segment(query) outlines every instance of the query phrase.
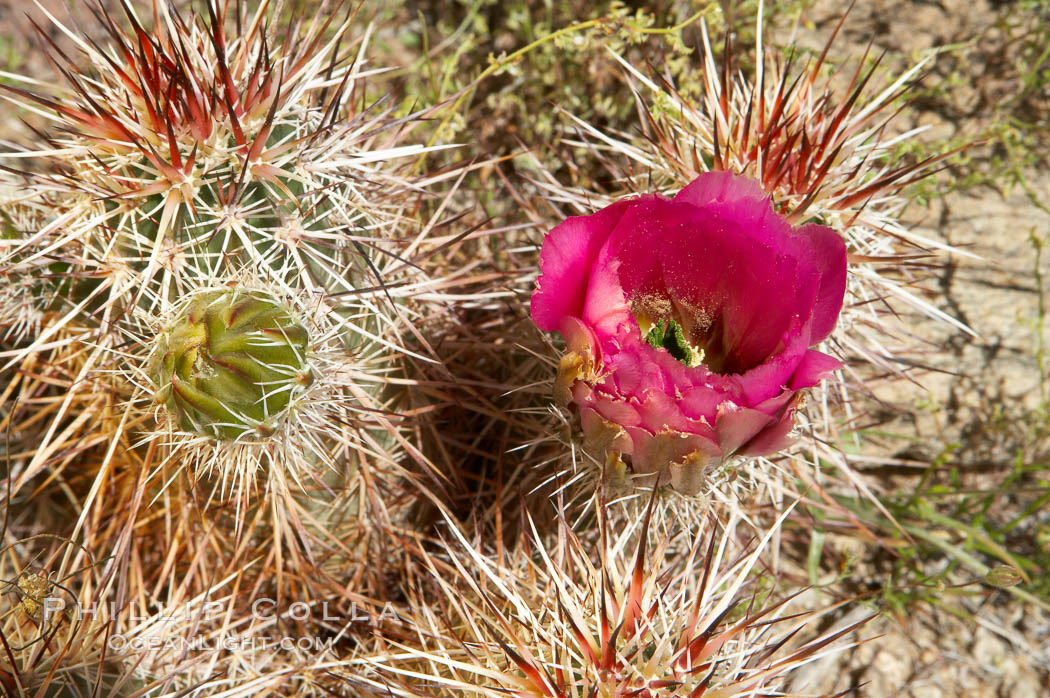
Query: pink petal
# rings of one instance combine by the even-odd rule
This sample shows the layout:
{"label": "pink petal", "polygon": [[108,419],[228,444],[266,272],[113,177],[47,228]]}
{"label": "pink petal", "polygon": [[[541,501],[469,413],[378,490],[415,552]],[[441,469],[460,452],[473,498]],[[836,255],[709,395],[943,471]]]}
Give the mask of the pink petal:
{"label": "pink petal", "polygon": [[791,403],[779,418],[760,432],[750,441],[739,449],[739,454],[750,456],[765,456],[782,450],[788,447],[791,443],[790,433],[794,425],[794,415],[800,395],[796,393]]}
{"label": "pink petal", "polygon": [[537,281],[537,289],[531,300],[531,314],[536,326],[545,331],[557,331],[563,317],[582,315],[586,289],[591,277],[593,263],[606,239],[626,210],[633,204],[633,199],[616,203],[590,216],[570,217],[553,229],[544,240],[540,257],[541,274]]}
{"label": "pink petal", "polygon": [[565,340],[568,351],[574,351],[589,360],[594,361],[598,360],[598,344],[593,332],[582,321],[575,317],[567,316],[560,323],[558,330]]}
{"label": "pink petal", "polygon": [[811,223],[795,229],[774,210],[772,203],[757,181],[723,172],[702,174],[675,197],[675,201],[707,208],[711,215],[719,215],[734,222],[779,253],[790,251],[795,257],[806,261],[815,272],[819,281],[819,287],[809,308],[812,321],[811,342],[815,344],[823,340],[833,329],[841,310],[846,281],[846,248],[841,236],[829,227]]}
{"label": "pink petal", "polygon": [[817,344],[827,337],[834,328],[842,308],[846,285],[847,261],[845,244],[840,235],[830,228],[815,224],[807,224],[796,231],[796,236],[804,241],[808,248],[807,257],[820,273],[820,284],[812,314],[811,343]]}
{"label": "pink petal", "polygon": [[829,374],[842,366],[841,362],[836,358],[815,350],[808,350],[803,357],[796,370],[788,386],[792,390],[798,390],[816,385]]}
{"label": "pink petal", "polygon": [[637,408],[643,426],[654,432],[670,429],[685,431],[689,431],[689,420],[681,413],[676,396],[657,390],[646,391],[643,399]]}
{"label": "pink petal", "polygon": [[744,404],[754,406],[779,394],[788,384],[795,373],[798,365],[807,350],[807,337],[799,336],[792,339],[790,344],[755,368],[737,377],[744,399]]}
{"label": "pink petal", "polygon": [[636,408],[623,399],[616,396],[607,395],[599,390],[593,390],[580,381],[572,389],[573,399],[577,404],[591,406],[603,419],[625,426],[641,424],[641,418]]}
{"label": "pink petal", "polygon": [[720,406],[715,426],[718,436],[718,443],[721,448],[723,457],[728,457],[736,452],[741,446],[755,438],[761,431],[773,422],[774,418],[770,415],[751,408],[737,406],[727,402]]}
{"label": "pink petal", "polygon": [[769,197],[762,189],[758,181],[747,177],[735,175],[726,171],[702,173],[674,197],[674,201],[687,203],[697,206],[704,206],[710,203],[719,203],[730,202],[737,203],[752,202],[756,205],[768,205]]}
{"label": "pink petal", "polygon": [[694,420],[706,420],[709,424],[713,424],[717,416],[717,410],[719,405],[726,400],[726,392],[709,386],[699,385],[684,391],[678,405],[684,414]]}

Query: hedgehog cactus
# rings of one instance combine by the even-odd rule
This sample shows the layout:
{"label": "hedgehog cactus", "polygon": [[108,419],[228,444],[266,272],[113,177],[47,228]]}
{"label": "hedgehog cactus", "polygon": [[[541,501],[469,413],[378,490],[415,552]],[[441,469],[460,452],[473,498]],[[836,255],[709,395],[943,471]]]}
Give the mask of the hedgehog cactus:
{"label": "hedgehog cactus", "polygon": [[[651,501],[647,514],[611,521],[611,505],[579,517],[597,530],[578,530],[560,510],[555,532],[535,528],[510,547],[473,542],[445,506],[450,500],[493,507],[469,512],[479,531],[508,530],[502,487],[542,492],[518,434],[549,444],[549,411],[520,385],[528,366],[505,360],[521,329],[518,307],[514,329],[476,317],[510,298],[507,270],[482,266],[532,246],[467,247],[513,229],[460,232],[451,224],[466,213],[456,189],[478,162],[424,171],[430,147],[410,140],[438,107],[407,114],[390,94],[375,97],[366,52],[372,27],[350,40],[355,7],[325,0],[304,33],[294,22],[281,42],[273,3],[205,0],[206,14],[179,13],[174,0],[153,0],[151,22],[122,0],[123,19],[94,11],[109,40],[89,40],[47,15],[78,51],[64,51],[47,36],[61,84],[0,83],[9,100],[53,121],[43,143],[0,154],[0,376],[0,421],[14,437],[0,446],[12,465],[3,493],[13,527],[48,526],[75,541],[38,574],[27,563],[0,575],[19,596],[19,614],[0,615],[3,637],[45,636],[30,618],[57,581],[81,586],[84,600],[125,604],[86,626],[70,655],[139,693],[248,695],[261,689],[289,695],[352,695],[733,696],[778,689],[781,673],[810,661],[849,629],[792,649],[787,641],[807,624],[754,590],[762,549],[775,539],[780,518],[753,552],[735,546],[742,517],[669,531],[654,553],[648,526],[674,525]],[[568,219],[547,240],[532,318],[567,341],[554,389],[580,418],[585,449],[557,447],[554,463],[575,452],[691,494],[710,487],[712,471],[736,456],[761,456],[784,446],[803,394],[841,365],[820,344],[839,335],[848,246],[873,255],[884,249],[828,229],[855,214],[856,198],[906,180],[914,172],[848,175],[876,146],[847,150],[876,108],[853,119],[822,115],[829,130],[801,161],[733,162],[723,138],[758,141],[741,126],[711,135],[715,157],[685,158],[666,129],[653,154],[631,149],[676,196],[622,200],[584,220]],[[105,652],[100,644],[114,636],[215,642],[207,658],[183,651]],[[480,399],[465,409],[487,421],[477,434],[444,417],[444,408],[463,404],[461,389]],[[36,670],[32,653],[0,657],[0,683]],[[797,109],[787,122],[762,118],[783,151],[806,114]],[[499,386],[477,349],[486,339],[515,382]],[[333,641],[324,648],[266,644],[279,634]],[[743,172],[754,182],[686,170],[709,163]],[[648,209],[667,224],[662,234],[647,216],[605,220],[628,209]],[[441,511],[455,540],[443,547],[430,527]],[[596,198],[552,184],[557,200],[593,203]],[[485,391],[530,399],[522,411],[490,399]],[[498,464],[482,472],[456,460],[463,452]],[[822,182],[837,182],[833,202],[818,200]],[[546,381],[558,362],[536,350]],[[734,125],[739,98],[718,105]],[[223,642],[236,635],[254,647],[246,653]],[[354,628],[363,607],[381,620]],[[260,620],[258,601],[272,601],[274,615]],[[796,227],[803,213],[820,215],[822,223]],[[386,605],[405,613],[384,621]],[[522,506],[522,531],[534,523]]]}
{"label": "hedgehog cactus", "polygon": [[[50,351],[61,364],[63,351],[81,357],[81,373],[70,380],[70,396],[100,373],[129,379],[113,389],[113,406],[154,394],[173,418],[161,426],[227,443],[274,433],[288,408],[318,377],[308,363],[308,348],[326,350],[323,409],[341,400],[378,415],[390,409],[382,375],[347,386],[346,371],[395,373],[408,353],[404,339],[419,312],[409,307],[412,294],[429,291],[430,273],[420,264],[434,248],[425,235],[405,236],[400,229],[421,210],[426,186],[457,175],[455,168],[437,175],[416,174],[414,158],[433,149],[405,141],[422,120],[419,113],[395,119],[393,101],[366,102],[364,56],[370,30],[358,41],[347,41],[354,14],[343,4],[319,14],[304,32],[288,31],[285,42],[273,41],[272,8],[264,1],[250,14],[242,4],[211,1],[205,15],[183,15],[170,3],[155,3],[152,29],[124,2],[126,30],[102,8],[97,14],[109,36],[109,45],[81,38],[49,13],[48,18],[78,46],[90,69],[58,49],[54,58],[65,85],[42,92],[6,84],[0,87],[31,110],[48,112],[59,125],[44,148],[0,155],[9,158],[33,154],[36,166],[4,201],[0,272],[8,280],[0,330],[13,339],[12,364],[30,362]],[[327,418],[305,419],[314,428],[305,450],[316,463],[355,447],[339,425],[356,421],[337,405]],[[42,447],[61,448],[62,425],[70,416],[68,401],[46,424]],[[359,362],[348,369],[337,356],[352,349]],[[238,287],[250,276],[253,290],[218,292],[214,289]],[[242,457],[227,449],[225,467]],[[300,322],[308,305],[312,332]],[[138,432],[149,431],[140,420],[129,421]],[[40,308],[56,310],[41,319]]]}
{"label": "hedgehog cactus", "polygon": [[274,434],[276,422],[299,392],[313,381],[306,357],[308,331],[273,299],[259,293],[229,290],[198,294],[161,337],[152,376],[158,389],[157,399],[165,404],[181,429],[220,439],[232,440],[247,434],[269,436]]}
{"label": "hedgehog cactus", "polygon": [[[781,694],[788,672],[813,660],[864,622],[839,630],[820,630],[816,612],[789,613],[792,597],[778,602],[761,590],[757,573],[763,551],[782,525],[782,518],[763,530],[749,531],[737,518],[729,518],[723,530],[706,519],[695,529],[677,527],[657,531],[669,522],[654,522],[652,500],[646,515],[613,523],[604,508],[597,511],[600,532],[576,533],[563,518],[555,522],[559,535],[554,543],[542,541],[534,524],[516,545],[503,541],[487,546],[472,542],[452,523],[452,538],[445,550],[430,557],[431,578],[423,582],[415,602],[428,622],[425,637],[442,639],[425,649],[408,648],[372,660],[383,675],[372,684],[396,696],[556,698],[606,697],[611,698],[726,698]],[[739,545],[749,534],[762,536],[751,550]]]}
{"label": "hedgehog cactus", "polygon": [[[773,458],[808,459],[799,450],[784,449],[796,424],[807,448],[853,477],[841,448],[852,416],[851,394],[870,390],[857,380],[865,371],[876,381],[914,370],[916,361],[900,356],[915,349],[901,315],[916,312],[969,330],[911,289],[925,272],[914,262],[940,246],[904,226],[898,216],[907,201],[901,190],[931,174],[950,152],[908,163],[895,159],[895,147],[918,131],[887,138],[893,108],[924,64],[914,66],[879,91],[869,90],[876,72],[861,61],[843,94],[826,61],[836,28],[820,56],[803,68],[763,44],[760,3],[753,75],[735,71],[730,36],[717,60],[705,24],[701,24],[702,63],[676,86],[669,72],[646,71],[612,52],[636,98],[643,137],[603,130],[570,115],[560,153],[586,148],[608,176],[591,176],[592,187],[560,183],[551,172],[534,180],[558,216],[550,218],[532,314],[541,330],[560,332],[566,344],[536,350],[561,363],[556,371],[545,368],[555,401],[572,407],[553,418],[584,435],[577,448],[538,458],[561,463],[557,478],[586,483],[580,496],[595,496],[597,477],[620,489],[629,473],[633,483],[650,484],[655,471],[681,491],[719,498],[728,491],[727,480],[746,480],[748,493],[764,489],[776,500],[790,489]],[[708,210],[670,224],[642,215],[655,197],[695,203],[698,181],[748,181],[746,197],[731,195],[741,207],[728,219]],[[745,250],[741,241],[774,220],[800,231],[822,231],[826,244],[800,255],[762,243]],[[695,234],[659,251],[654,229],[682,225],[710,228],[736,242],[708,244]],[[814,293],[807,278],[814,266],[835,284]],[[534,427],[538,434],[555,432],[550,423]]]}
{"label": "hedgehog cactus", "polygon": [[16,254],[15,250],[24,249],[23,231],[37,229],[55,212],[56,202],[44,197],[38,200],[27,200],[17,187],[9,183],[0,181],[0,347],[5,348],[23,343],[38,334],[47,312],[54,309],[56,296],[62,291],[61,284],[52,283],[50,278],[52,271],[57,271],[62,264],[54,260],[40,259],[29,262],[27,253]]}
{"label": "hedgehog cactus", "polygon": [[[211,582],[183,566],[194,559],[276,599],[331,597],[353,577],[355,598],[365,599],[386,580],[388,525],[410,527],[420,471],[432,467],[427,455],[408,441],[431,394],[409,389],[429,379],[415,364],[439,365],[418,328],[442,323],[443,313],[419,299],[438,301],[459,282],[442,277],[448,239],[438,237],[441,201],[433,192],[441,182],[461,180],[462,166],[430,173],[418,157],[436,149],[412,141],[427,112],[404,113],[397,102],[366,84],[375,74],[366,56],[371,27],[350,38],[355,12],[347,3],[323,4],[313,22],[278,32],[273,4],[208,1],[202,14],[180,12],[172,2],[154,2],[151,23],[122,1],[123,19],[96,9],[109,41],[93,42],[47,15],[79,51],[52,51],[60,82],[45,86],[31,79],[0,85],[9,99],[55,122],[43,143],[0,154],[4,167],[0,205],[0,281],[11,281],[0,292],[0,371],[12,371],[11,389],[0,390],[0,415],[18,438],[18,458],[9,491],[16,506],[32,506],[60,487],[75,489],[81,511],[63,513],[86,547],[144,565],[139,581],[159,579],[190,598],[208,598]],[[236,612],[248,614],[252,598],[242,596]],[[5,166],[28,161],[33,171]]]}
{"label": "hedgehog cactus", "polygon": [[[162,313],[202,279],[210,282],[240,268],[265,269],[277,284],[315,292],[352,292],[360,285],[364,245],[359,241],[383,237],[399,220],[411,182],[399,174],[397,163],[428,151],[423,145],[400,145],[408,130],[390,115],[391,107],[356,111],[364,42],[352,53],[340,44],[351,23],[336,10],[316,19],[302,38],[282,45],[268,40],[267,2],[246,18],[241,4],[207,2],[208,19],[182,17],[169,5],[155,18],[156,30],[148,31],[128,4],[123,5],[131,33],[101,12],[111,43],[107,49],[82,40],[53,20],[76,41],[96,70],[86,76],[66,53],[54,51],[69,88],[56,97],[14,86],[0,86],[32,108],[51,110],[64,127],[42,158],[52,170],[31,173],[31,190],[37,196],[62,194],[69,203],[67,214],[55,216],[36,232],[50,240],[46,247],[34,236],[16,250],[24,262],[80,247],[68,276],[76,282],[73,297],[96,315],[135,315],[133,308]],[[244,32],[230,37],[231,9]]]}
{"label": "hedgehog cactus", "polygon": [[[8,537],[0,551],[0,634],[7,648],[0,660],[0,695],[58,698],[96,694],[117,697],[141,694],[145,687],[122,662],[121,654],[105,643],[113,628],[109,605],[102,601],[107,598],[106,582],[99,578],[97,561],[66,539],[53,534],[36,534],[19,539]],[[64,561],[64,556],[79,561],[75,564]]]}

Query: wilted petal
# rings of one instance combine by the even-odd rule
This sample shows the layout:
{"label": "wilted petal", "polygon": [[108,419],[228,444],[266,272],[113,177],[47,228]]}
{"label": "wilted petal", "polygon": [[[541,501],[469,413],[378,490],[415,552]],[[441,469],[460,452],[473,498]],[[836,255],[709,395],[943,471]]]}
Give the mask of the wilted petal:
{"label": "wilted petal", "polygon": [[716,464],[720,462],[720,458],[698,451],[688,456],[683,463],[671,463],[669,467],[671,482],[674,489],[683,494],[690,495],[698,494],[702,491],[706,473]]}
{"label": "wilted petal", "polygon": [[584,434],[584,448],[601,454],[609,450],[615,450],[619,451],[630,450],[631,442],[626,430],[620,425],[603,418],[593,409],[586,407],[581,409],[581,427]]}
{"label": "wilted petal", "polygon": [[669,466],[673,463],[684,463],[689,457],[700,458],[704,461],[712,457],[720,457],[714,444],[695,435],[666,430],[654,434],[644,429],[632,428],[627,430],[632,440],[632,465],[635,472],[639,474],[661,473],[663,483],[670,475]]}

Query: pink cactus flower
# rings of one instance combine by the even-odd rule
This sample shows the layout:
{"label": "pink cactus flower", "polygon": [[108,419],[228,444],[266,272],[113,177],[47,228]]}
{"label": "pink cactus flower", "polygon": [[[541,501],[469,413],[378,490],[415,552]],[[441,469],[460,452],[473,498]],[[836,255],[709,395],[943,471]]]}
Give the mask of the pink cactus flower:
{"label": "pink cactus flower", "polygon": [[608,465],[670,482],[680,491],[698,492],[708,469],[735,455],[765,456],[787,446],[801,390],[812,386],[841,365],[838,360],[812,348],[831,333],[842,307],[846,280],[846,251],[840,235],[816,223],[793,228],[775,209],[756,181],[724,172],[704,173],[671,199],[653,194],[619,201],[589,216],[571,217],[555,227],[545,239],[540,258],[541,275],[531,302],[532,319],[541,330],[560,332],[567,342],[555,386],[556,399],[579,406],[585,446],[605,457]]}

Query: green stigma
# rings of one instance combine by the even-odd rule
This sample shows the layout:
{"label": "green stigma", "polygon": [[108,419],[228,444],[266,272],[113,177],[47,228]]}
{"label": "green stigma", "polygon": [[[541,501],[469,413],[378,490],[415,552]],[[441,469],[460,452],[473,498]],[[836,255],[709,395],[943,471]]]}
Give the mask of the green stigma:
{"label": "green stigma", "polygon": [[232,289],[199,294],[161,335],[151,374],[157,388],[157,400],[163,402],[181,429],[221,440],[232,440],[250,432],[264,437],[273,434],[291,400],[312,382],[312,375],[306,362],[308,332],[269,294]]}
{"label": "green stigma", "polygon": [[681,325],[673,320],[660,319],[656,324],[651,327],[645,338],[651,346],[668,351],[676,360],[691,367],[701,364],[704,353],[693,348],[686,339]]}

